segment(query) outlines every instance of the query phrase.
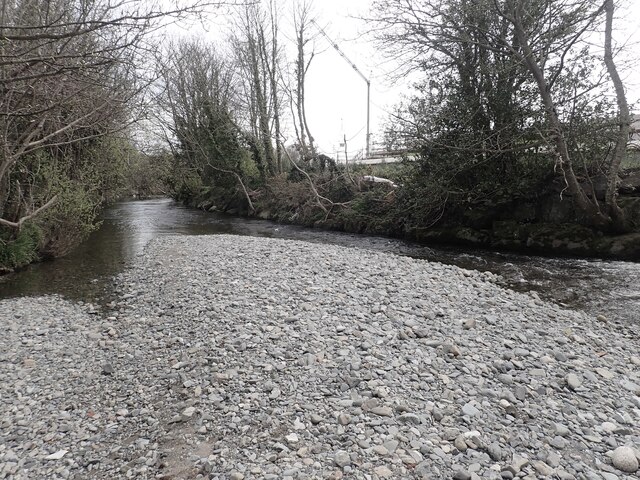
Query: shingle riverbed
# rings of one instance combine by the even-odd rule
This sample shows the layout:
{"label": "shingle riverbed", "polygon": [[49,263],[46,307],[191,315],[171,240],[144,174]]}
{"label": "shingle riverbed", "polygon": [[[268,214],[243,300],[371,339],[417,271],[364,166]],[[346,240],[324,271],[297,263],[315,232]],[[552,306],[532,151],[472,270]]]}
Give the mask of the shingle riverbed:
{"label": "shingle riverbed", "polygon": [[540,300],[535,294],[517,293],[497,286],[494,275],[373,251],[284,240],[221,235],[164,237],[152,242],[130,270],[113,280],[120,299],[105,310],[55,297],[22,298],[0,301],[0,479],[147,479],[484,479],[537,478],[608,480],[637,478],[640,455],[640,340],[635,330]]}

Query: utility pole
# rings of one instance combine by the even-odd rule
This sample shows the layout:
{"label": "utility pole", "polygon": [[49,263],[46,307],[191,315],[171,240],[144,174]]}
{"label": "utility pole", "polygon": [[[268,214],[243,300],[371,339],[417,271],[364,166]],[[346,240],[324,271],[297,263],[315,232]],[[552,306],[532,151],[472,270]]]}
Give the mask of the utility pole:
{"label": "utility pole", "polygon": [[371,82],[346,55],[340,48],[329,36],[321,26],[313,19],[311,19],[311,23],[315,24],[320,32],[341,56],[359,75],[367,84],[367,98],[366,141],[366,158],[370,158],[370,90]]}
{"label": "utility pole", "polygon": [[348,170],[348,156],[347,143],[346,134],[343,134],[344,145],[345,161],[345,165]]}

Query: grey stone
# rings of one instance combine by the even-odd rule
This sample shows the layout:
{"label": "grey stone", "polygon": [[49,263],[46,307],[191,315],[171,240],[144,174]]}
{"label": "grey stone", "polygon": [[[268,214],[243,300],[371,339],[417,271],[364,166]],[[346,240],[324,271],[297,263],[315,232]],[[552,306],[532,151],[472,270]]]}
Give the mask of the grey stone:
{"label": "grey stone", "polygon": [[346,451],[342,450],[340,450],[335,453],[334,457],[334,461],[339,467],[343,468],[351,464],[351,459],[349,455]]}
{"label": "grey stone", "polygon": [[619,480],[619,477],[616,475],[612,473],[606,472],[600,472],[600,473],[604,480]]}
{"label": "grey stone", "polygon": [[511,466],[513,469],[513,473],[515,474],[519,473],[522,469],[523,468],[529,464],[529,460],[527,458],[519,456],[520,455],[513,455]]}
{"label": "grey stone", "polygon": [[406,414],[399,415],[397,418],[398,422],[407,424],[418,425],[422,422],[419,416],[415,414],[411,413],[404,413]]}
{"label": "grey stone", "polygon": [[390,453],[388,449],[383,445],[377,445],[373,447],[373,451],[377,454],[382,456],[386,456]]}
{"label": "grey stone", "polygon": [[453,480],[471,480],[472,476],[470,472],[462,470],[459,470],[455,472],[453,476]]}
{"label": "grey stone", "polygon": [[495,443],[490,444],[488,448],[487,447],[487,452],[492,460],[497,461],[501,461],[505,456],[505,454],[503,450],[497,442],[493,442]]}
{"label": "grey stone", "polygon": [[285,440],[290,444],[297,444],[299,441],[299,436],[295,433],[291,433],[285,436]]}
{"label": "grey stone", "polygon": [[188,407],[182,411],[181,416],[187,419],[192,417],[195,413],[196,412],[196,408],[192,406],[190,407]]}
{"label": "grey stone", "polygon": [[565,448],[567,443],[562,436],[556,435],[551,439],[549,440],[549,444],[555,448],[558,449],[563,449]]}
{"label": "grey stone", "polygon": [[454,441],[454,446],[461,452],[465,452],[468,448],[465,440],[463,435],[459,435]]}
{"label": "grey stone", "polygon": [[539,475],[543,477],[548,477],[554,474],[555,472],[553,468],[552,468],[544,462],[540,461],[534,461],[533,464],[532,464],[538,474]]}
{"label": "grey stone", "polygon": [[627,379],[623,379],[620,383],[623,388],[635,394],[640,395],[640,384],[634,382]]}
{"label": "grey stone", "polygon": [[389,453],[394,453],[399,446],[399,442],[396,440],[389,440],[385,442],[384,442],[383,446],[386,448]]}
{"label": "grey stone", "polygon": [[102,370],[101,370],[103,375],[112,375],[115,373],[115,369],[111,363],[104,363],[102,366]]}
{"label": "grey stone", "polygon": [[565,379],[566,382],[568,387],[572,390],[577,390],[582,384],[582,383],[579,377],[575,374],[571,373],[566,376]]}
{"label": "grey stone", "polygon": [[550,467],[555,468],[559,466],[560,466],[561,458],[559,455],[554,452],[551,452],[547,455],[546,462]]}
{"label": "grey stone", "polygon": [[473,402],[469,402],[462,406],[462,413],[463,415],[472,417],[478,415],[481,411],[475,406]]}
{"label": "grey stone", "polygon": [[619,470],[628,473],[635,473],[639,467],[639,463],[634,451],[631,447],[626,446],[622,446],[617,448],[613,451],[612,458],[612,462],[615,467]]}
{"label": "grey stone", "polygon": [[380,406],[379,407],[375,407],[370,410],[370,412],[376,415],[380,416],[389,417],[393,416],[393,411],[390,407]]}
{"label": "grey stone", "polygon": [[315,425],[316,425],[322,422],[323,420],[322,416],[314,413],[312,414],[311,414],[309,418],[311,423]]}
{"label": "grey stone", "polygon": [[374,468],[374,472],[378,477],[383,479],[388,478],[392,478],[393,476],[393,471],[391,470],[386,466],[382,465],[383,466],[378,466]]}
{"label": "grey stone", "polygon": [[560,351],[555,351],[554,354],[555,359],[560,362],[564,362],[568,361],[568,358],[566,354]]}
{"label": "grey stone", "polygon": [[340,414],[338,417],[338,423],[341,425],[348,425],[350,422],[351,424],[351,416],[347,414]]}

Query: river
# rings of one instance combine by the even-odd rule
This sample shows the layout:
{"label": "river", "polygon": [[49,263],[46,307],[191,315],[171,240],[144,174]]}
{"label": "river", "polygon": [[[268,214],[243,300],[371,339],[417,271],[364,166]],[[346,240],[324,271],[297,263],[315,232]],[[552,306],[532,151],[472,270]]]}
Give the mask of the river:
{"label": "river", "polygon": [[168,199],[120,202],[107,208],[102,215],[102,226],[71,254],[66,257],[33,265],[18,273],[0,277],[0,298],[29,295],[59,294],[71,299],[101,304],[111,301],[111,286],[114,276],[129,266],[151,240],[161,235],[187,235],[230,234],[285,238],[378,250],[451,264],[466,268],[492,272],[500,275],[504,286],[521,291],[532,290],[547,298],[572,308],[584,310],[594,315],[602,314],[611,320],[640,325],[640,264],[636,263],[592,259],[552,258],[456,248],[433,247],[392,239],[323,231],[259,220],[250,220],[188,209]]}

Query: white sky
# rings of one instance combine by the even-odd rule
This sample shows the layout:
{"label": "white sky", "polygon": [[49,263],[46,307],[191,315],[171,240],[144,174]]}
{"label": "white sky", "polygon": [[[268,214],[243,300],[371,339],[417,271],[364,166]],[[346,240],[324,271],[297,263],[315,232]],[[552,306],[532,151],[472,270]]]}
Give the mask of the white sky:
{"label": "white sky", "polygon": [[[344,151],[340,144],[346,134],[349,157],[365,148],[366,112],[366,83],[319,33],[315,40],[316,55],[310,67],[306,86],[307,98],[306,106],[311,130],[321,151],[333,157],[337,151]],[[367,15],[372,0],[314,0],[315,17],[318,22],[364,75],[371,79],[371,130],[373,143],[382,140],[382,129],[391,109],[409,89],[409,82],[398,81],[390,85],[388,78],[388,65],[381,53],[377,52],[365,34],[368,26],[358,19]],[[616,38],[617,42],[628,42],[630,53],[635,59],[634,65],[619,60],[618,65],[622,68],[627,67],[624,75],[628,90],[628,99],[632,104],[640,100],[640,0],[627,0],[626,9],[617,11]],[[210,33],[224,31],[225,19],[219,17],[210,19]],[[291,32],[291,21],[283,18],[281,30]],[[283,4],[287,5],[287,0],[282,0]],[[297,0],[288,0],[294,4]]]}
{"label": "white sky", "polygon": [[[307,107],[310,118],[310,127],[315,134],[320,149],[333,156],[338,149],[343,150],[339,145],[346,134],[347,146],[350,158],[356,151],[361,151],[366,145],[366,120],[367,90],[366,83],[329,43],[323,36],[319,35],[315,40],[317,54],[309,70],[307,90]],[[389,86],[386,80],[386,72],[379,68],[384,59],[375,51],[367,38],[362,36],[368,27],[358,17],[367,16],[370,0],[322,0],[316,7],[319,23],[347,56],[371,82],[371,123],[372,143],[381,140],[380,131],[388,115],[384,110],[390,110],[399,99],[400,88]]]}
{"label": "white sky", "polygon": [[[316,58],[310,69],[307,106],[310,116],[311,127],[321,148],[327,153],[334,153],[343,134],[347,135],[349,153],[365,147],[364,127],[366,123],[366,84],[323,38],[319,37],[316,41],[318,47],[323,49],[323,53]],[[319,22],[347,55],[365,75],[372,79],[371,106],[371,129],[373,141],[381,141],[383,124],[388,117],[387,113],[409,88],[409,82],[400,82],[390,86],[388,79],[388,68],[382,55],[374,49],[366,37],[360,36],[368,29],[358,17],[366,16],[371,0],[321,0],[316,3]],[[624,72],[629,102],[634,103],[640,101],[640,48],[640,0],[628,0],[626,8],[618,11],[615,37],[618,42],[628,42],[631,56],[635,56],[636,64]],[[624,62],[620,61],[619,68],[624,68]]]}

